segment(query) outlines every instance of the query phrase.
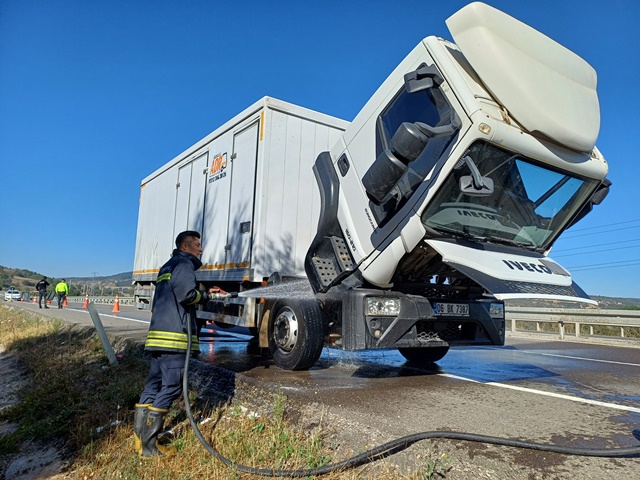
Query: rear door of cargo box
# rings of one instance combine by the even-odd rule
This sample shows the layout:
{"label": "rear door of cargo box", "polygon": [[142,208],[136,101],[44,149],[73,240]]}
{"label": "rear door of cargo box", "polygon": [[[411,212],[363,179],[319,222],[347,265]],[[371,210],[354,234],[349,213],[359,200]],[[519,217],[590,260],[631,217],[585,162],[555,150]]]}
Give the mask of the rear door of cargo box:
{"label": "rear door of cargo box", "polygon": [[230,159],[231,185],[229,204],[229,216],[226,249],[226,269],[244,269],[250,267],[253,223],[256,171],[256,165],[258,150],[259,120],[244,129],[234,134],[233,145],[233,152]]}
{"label": "rear door of cargo box", "polygon": [[202,233],[205,194],[206,178],[208,162],[208,152],[204,151],[199,153],[190,161],[179,168],[176,186],[176,203],[173,234],[174,239],[181,232],[187,230],[194,230]]}

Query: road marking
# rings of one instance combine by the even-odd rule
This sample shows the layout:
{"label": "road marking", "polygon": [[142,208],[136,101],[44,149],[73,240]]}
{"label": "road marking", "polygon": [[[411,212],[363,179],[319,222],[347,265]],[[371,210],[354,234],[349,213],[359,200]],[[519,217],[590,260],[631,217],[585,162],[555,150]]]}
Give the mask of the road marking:
{"label": "road marking", "polygon": [[[145,320],[136,319],[128,317],[121,316],[98,312],[99,316],[102,317],[110,317],[119,319],[126,320],[148,324],[150,323],[149,321]],[[87,310],[74,308],[67,308],[67,310],[69,310],[89,313]]]}
{"label": "road marking", "polygon": [[540,355],[556,357],[574,359],[588,361],[614,364],[640,367],[640,364],[624,362],[612,361],[607,360],[595,359],[583,357],[579,357],[564,355],[544,353],[534,352],[523,352],[527,353]]}
{"label": "road marking", "polygon": [[118,315],[103,314],[99,313],[100,316],[110,317],[119,319],[128,320],[141,323],[149,324],[150,322],[145,320],[141,320],[127,317],[117,316]]}
{"label": "road marking", "polygon": [[[516,350],[515,352],[534,355],[538,355],[555,357],[588,361],[621,365],[640,367],[640,364],[634,363],[623,362],[613,361],[583,357],[579,357],[566,355],[554,354],[523,350]],[[505,351],[507,351],[503,349],[491,347],[486,349]],[[510,350],[508,352],[512,352],[515,350]]]}
{"label": "road marking", "polygon": [[640,408],[631,407],[617,404],[581,398],[573,396],[550,392],[512,385],[496,382],[483,382],[451,374],[441,373],[437,375],[460,380],[504,388],[518,391],[552,397],[587,404],[599,406],[632,412],[640,413]]}

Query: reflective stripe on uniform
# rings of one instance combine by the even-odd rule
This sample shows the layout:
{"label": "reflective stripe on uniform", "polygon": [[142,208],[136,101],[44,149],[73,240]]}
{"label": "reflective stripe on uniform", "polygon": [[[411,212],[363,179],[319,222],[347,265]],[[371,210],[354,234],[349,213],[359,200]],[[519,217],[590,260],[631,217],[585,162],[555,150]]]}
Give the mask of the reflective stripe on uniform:
{"label": "reflective stripe on uniform", "polygon": [[160,281],[170,280],[171,276],[171,274],[170,272],[158,276],[156,282],[162,282]]}
{"label": "reflective stripe on uniform", "polygon": [[[187,350],[188,344],[188,339],[187,334],[183,333],[170,332],[164,331],[150,330],[144,347],[153,347],[163,349],[170,349]],[[198,335],[192,335],[192,350],[199,350]]]}
{"label": "reflective stripe on uniform", "polygon": [[188,304],[191,305],[195,305],[199,303],[202,297],[201,293],[197,290],[196,291],[196,299]]}

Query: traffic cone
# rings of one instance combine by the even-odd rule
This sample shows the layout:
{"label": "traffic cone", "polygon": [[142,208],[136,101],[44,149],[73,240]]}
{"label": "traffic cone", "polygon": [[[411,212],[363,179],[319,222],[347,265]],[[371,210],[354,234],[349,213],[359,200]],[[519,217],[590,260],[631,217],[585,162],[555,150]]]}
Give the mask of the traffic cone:
{"label": "traffic cone", "polygon": [[33,299],[32,303],[35,304],[37,304],[38,303],[35,295],[33,298]]}
{"label": "traffic cone", "polygon": [[86,294],[82,309],[83,308],[84,310],[88,309],[88,304],[89,298],[88,294]]}
{"label": "traffic cone", "polygon": [[23,302],[24,302],[24,298],[21,297],[20,301]]}
{"label": "traffic cone", "polygon": [[117,293],[116,296],[114,304],[112,311],[113,312],[120,312],[119,303],[119,296]]}
{"label": "traffic cone", "polygon": [[68,306],[66,294],[62,305],[63,307],[67,307]]}

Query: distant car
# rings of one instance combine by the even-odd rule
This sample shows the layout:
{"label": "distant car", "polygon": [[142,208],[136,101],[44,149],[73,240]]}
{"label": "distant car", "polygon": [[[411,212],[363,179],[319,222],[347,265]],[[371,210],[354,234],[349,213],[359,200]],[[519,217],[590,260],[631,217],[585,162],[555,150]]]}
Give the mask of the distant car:
{"label": "distant car", "polygon": [[15,300],[19,301],[20,300],[22,296],[21,292],[15,289],[10,288],[6,293],[5,291],[4,299],[5,301],[14,300]]}

